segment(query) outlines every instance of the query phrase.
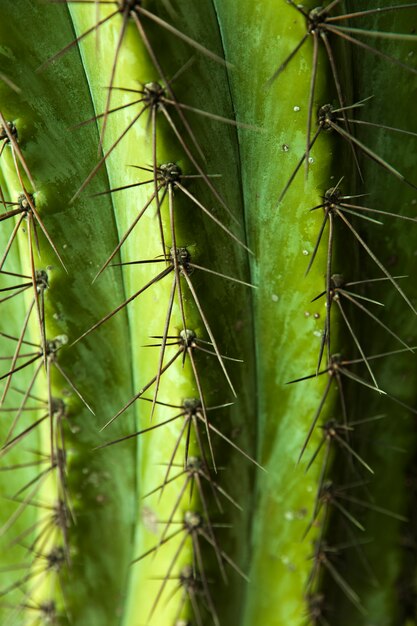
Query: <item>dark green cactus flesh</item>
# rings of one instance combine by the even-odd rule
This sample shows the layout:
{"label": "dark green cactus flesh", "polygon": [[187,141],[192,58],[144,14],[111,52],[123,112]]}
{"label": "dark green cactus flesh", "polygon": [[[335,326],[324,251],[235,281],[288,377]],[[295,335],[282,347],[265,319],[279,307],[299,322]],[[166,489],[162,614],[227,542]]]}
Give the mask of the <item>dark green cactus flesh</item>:
{"label": "dark green cactus flesh", "polygon": [[223,626],[411,626],[417,624],[417,391],[416,174],[417,4],[388,0],[331,0],[319,5],[282,0],[50,0],[3,0],[0,7],[0,495],[0,624],[6,626]]}

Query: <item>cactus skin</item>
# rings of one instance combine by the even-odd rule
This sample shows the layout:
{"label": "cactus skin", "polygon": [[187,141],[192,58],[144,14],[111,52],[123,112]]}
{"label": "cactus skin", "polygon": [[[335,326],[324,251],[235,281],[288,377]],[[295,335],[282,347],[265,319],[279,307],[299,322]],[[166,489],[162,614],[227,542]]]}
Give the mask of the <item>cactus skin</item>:
{"label": "cactus skin", "polygon": [[[115,231],[110,202],[107,198],[93,199],[85,197],[74,207],[67,205],[80,175],[88,171],[89,165],[95,158],[98,137],[93,128],[84,128],[77,142],[68,129],[77,122],[80,114],[90,118],[92,109],[79,59],[64,58],[60,67],[50,69],[48,76],[37,77],[36,70],[44,60],[65,44],[73,35],[63,7],[41,7],[28,1],[2,6],[2,43],[11,55],[7,70],[21,86],[22,92],[19,96],[2,86],[2,111],[6,118],[15,120],[21,137],[20,143],[37,184],[37,204],[68,267],[68,275],[64,272],[48,244],[40,236],[41,254],[40,267],[52,266],[49,289],[46,293],[47,329],[51,336],[62,334],[74,338],[80,334],[91,314],[101,317],[110,305],[114,294],[123,297],[120,281],[108,275],[93,294],[91,287],[93,269],[90,247],[85,246],[86,240],[94,241],[94,249],[99,254],[105,254],[106,242],[115,242]],[[85,345],[68,349],[60,362],[68,375],[95,408],[96,418],[81,404],[68,387],[59,376],[54,375],[53,394],[66,400],[70,427],[66,431],[67,450],[70,456],[68,472],[72,501],[77,521],[71,530],[72,562],[71,572],[72,588],[67,590],[66,602],[70,605],[69,612],[76,624],[112,624],[118,609],[131,554],[134,501],[126,496],[134,486],[133,449],[111,450],[105,460],[91,453],[91,449],[105,438],[99,432],[103,415],[116,410],[131,387],[130,368],[121,354],[128,355],[128,337],[122,315],[109,334],[93,350]],[[45,512],[28,507],[23,517],[2,539],[2,552],[11,564],[27,562],[26,550],[18,545],[8,548],[9,542],[33,524],[37,516],[45,516]],[[2,459],[2,466],[33,462],[34,456],[47,450],[44,435],[36,429],[29,440],[18,445]],[[17,335],[20,331],[24,314],[22,302],[3,303],[10,306],[2,320],[2,331]],[[15,479],[6,479],[1,494],[10,497],[39,474],[39,466],[15,472]],[[2,573],[2,588],[21,578],[21,570]],[[16,257],[27,255],[27,238],[22,231],[20,256],[14,245],[12,250]],[[25,390],[31,376],[23,371],[14,384]],[[11,503],[1,511],[4,523],[16,510],[17,503]],[[4,603],[19,604],[23,599],[20,591],[3,598]],[[28,260],[17,267],[12,259],[4,268],[14,272],[20,266],[27,274]],[[7,624],[11,618],[9,607],[1,605],[1,622]],[[117,564],[103,546],[112,544],[119,555]],[[48,396],[43,379],[36,392],[43,400]],[[2,167],[11,170],[10,153],[2,156]],[[31,338],[39,343],[39,329],[32,323]],[[10,354],[11,343],[2,340],[2,354]],[[36,414],[19,425],[19,432],[40,414]],[[15,200],[16,180],[14,176],[9,198]],[[21,401],[21,396],[9,397],[9,406]],[[106,184],[103,172],[94,191]],[[9,417],[4,423],[3,441],[11,421]],[[26,36],[28,32],[36,33],[36,41]],[[96,586],[98,570],[103,587]],[[15,610],[14,619],[25,619]],[[27,59],[25,65],[16,59]],[[9,230],[1,230],[7,238]],[[13,476],[9,470],[4,476]]]}
{"label": "cactus skin", "polygon": [[[362,625],[377,624],[383,625],[405,623],[405,613],[411,609],[407,596],[415,588],[405,565],[408,560],[414,558],[414,550],[404,547],[413,527],[414,494],[406,487],[406,478],[415,463],[415,414],[392,401],[368,395],[365,390],[357,399],[358,412],[366,410],[367,415],[385,414],[384,419],[369,424],[357,432],[356,448],[375,469],[375,477],[359,497],[405,518],[406,522],[358,506],[353,510],[366,528],[366,536],[373,540],[363,546],[362,558],[366,559],[379,584],[374,584],[355,553],[349,554],[345,565],[350,577],[362,575],[361,598],[368,615],[361,617],[343,599],[338,623],[346,626],[354,621]],[[414,77],[407,80],[407,72],[399,68],[391,68],[388,83],[386,64],[357,52],[353,61],[355,68],[355,99],[367,90],[376,95],[361,117],[375,123],[382,123],[417,132],[416,122],[410,108],[415,97],[417,85]],[[385,218],[380,236],[376,237],[373,225],[363,225],[363,232],[383,262],[390,265],[393,275],[408,274],[403,286],[413,303],[417,302],[417,294],[413,277],[415,270],[415,248],[412,224],[398,220]],[[364,159],[362,165],[365,182],[362,191],[370,194],[367,199],[367,205],[415,217],[416,192],[406,188],[387,174],[380,172],[376,164]],[[412,354],[404,353],[381,362],[378,366],[378,377],[381,387],[411,407],[416,408],[416,361]],[[415,181],[415,138],[377,131],[373,128],[359,127],[358,138],[387,158],[400,153],[404,174]],[[412,313],[406,309],[397,294],[384,287],[372,292],[373,296],[385,304],[381,319],[392,327],[411,347],[416,345],[416,320]],[[377,30],[410,33],[417,23],[417,9],[388,16],[380,16],[371,22]],[[370,355],[396,348],[382,330],[369,326],[363,321],[363,334]],[[416,43],[399,41],[385,43],[380,49],[415,67]],[[365,258],[360,273],[365,278],[372,274],[374,269]],[[349,2],[348,10],[371,8],[373,3]],[[391,98],[392,83],[396,85],[396,99]],[[346,482],[356,480],[348,476]]]}
{"label": "cactus skin", "polygon": [[[249,263],[243,250],[188,201],[175,197],[177,242],[190,248],[197,264],[259,285],[255,297],[209,273],[191,277],[223,354],[244,359],[245,366],[226,363],[238,393],[238,401],[212,420],[219,429],[269,470],[267,476],[258,473],[256,497],[252,492],[254,467],[224,443],[215,447],[216,461],[227,468],[214,478],[245,508],[242,515],[227,506],[222,517],[210,503],[210,521],[232,522],[233,530],[222,534],[221,549],[252,577],[248,588],[234,578],[229,589],[223,588],[212,551],[203,549],[215,610],[199,598],[199,612],[189,596],[181,609],[179,593],[157,605],[150,624],[206,623],[277,624],[359,623],[360,614],[323,566],[313,585],[305,587],[319,557],[309,561],[316,539],[347,543],[335,515],[321,514],[305,540],[301,540],[313,511],[324,467],[318,459],[305,475],[308,459],[322,438],[317,427],[300,464],[294,468],[326,385],[325,377],[286,387],[284,383],[315,371],[325,310],[323,302],[309,303],[323,288],[327,256],[323,245],[307,278],[303,275],[322,219],[318,213],[308,215],[308,208],[319,203],[325,190],[342,175],[352,180],[352,156],[345,144],[333,135],[322,135],[315,146],[308,182],[300,171],[279,207],[276,199],[305,147],[306,110],[311,62],[311,43],[269,89],[263,88],[280,61],[305,32],[305,23],[293,6],[239,4],[239,11],[232,2],[184,3],[174,12],[170,3],[156,9],[161,18],[232,63],[231,69],[202,56],[173,83],[179,102],[260,127],[260,131],[232,127],[195,116],[193,128],[206,156],[205,171],[222,175],[216,183],[240,224],[238,229],[201,181],[190,184],[199,201],[210,208],[216,203],[215,215],[254,251]],[[3,71],[22,89],[21,95],[2,82],[0,111],[17,124],[20,144],[37,185],[36,204],[60,250],[67,244],[67,277],[47,243],[41,240],[41,262],[53,266],[46,304],[48,337],[66,333],[72,342],[155,274],[149,267],[109,268],[91,287],[91,281],[150,193],[143,188],[92,198],[90,194],[129,184],[134,179],[126,164],[148,165],[154,161],[146,118],[139,121],[72,205],[69,201],[96,163],[98,135],[93,124],[69,134],[68,127],[103,112],[107,95],[102,80],[109,72],[122,19],[119,14],[104,27],[98,54],[92,36],[74,50],[36,76],[35,69],[73,38],[91,25],[95,6],[36,6],[23,0],[2,9],[2,42],[10,58]],[[159,588],[152,577],[164,575],[180,542],[161,547],[153,563],[151,557],[129,569],[127,563],[155,545],[151,520],[167,520],[180,492],[178,487],[143,507],[141,497],[162,482],[165,471],[158,464],[167,463],[179,430],[168,442],[165,429],[92,453],[91,449],[149,426],[149,406],[139,401],[101,434],[99,429],[156,374],[158,354],[140,346],[163,332],[170,281],[156,283],[149,292],[77,344],[59,352],[59,363],[96,411],[94,419],[53,372],[53,395],[66,398],[70,425],[67,435],[69,491],[78,521],[69,530],[71,567],[39,588],[31,599],[39,603],[55,598],[62,623],[137,626],[147,622]],[[368,612],[363,624],[397,615],[393,580],[401,580],[402,556],[397,546],[401,530],[397,519],[382,524],[375,511],[362,519],[379,548],[363,548],[379,571],[387,572],[381,590],[361,588],[361,603]],[[386,409],[379,396],[352,383],[347,390],[350,408],[357,414],[390,410],[390,427],[383,432],[387,441],[407,442],[407,457],[393,461],[380,493],[371,486],[378,504],[390,479],[400,502],[389,504],[397,516],[412,506],[396,488],[413,456],[414,430],[408,421],[400,431],[394,421],[399,409]],[[135,81],[157,80],[155,69],[132,23],[123,41],[114,84],[137,88]],[[148,21],[146,32],[166,75],[171,76],[190,59],[190,47]],[[150,259],[161,252],[155,208],[121,249],[121,260]],[[167,371],[161,379],[159,399],[175,404],[198,394],[190,362]],[[221,404],[233,399],[216,360],[199,354],[198,361],[207,406]],[[157,163],[175,161],[187,173],[193,167],[165,121],[157,120]],[[375,269],[357,245],[348,245],[336,236],[336,264],[366,279]],[[391,192],[411,203],[412,195],[364,160],[367,188],[377,179],[383,202]],[[316,105],[335,100],[328,63],[321,50],[315,97]],[[351,338],[332,309],[332,346],[358,356]],[[108,118],[103,150],[109,148],[132,117],[128,109]],[[2,191],[13,201],[19,187],[9,153],[2,156]],[[377,446],[369,447],[362,430],[354,431],[354,449],[383,474]],[[382,293],[387,309],[396,306],[398,320],[412,329],[415,320],[397,293],[387,296]],[[27,244],[24,233],[8,260],[14,271],[28,271]],[[188,325],[205,332],[198,310],[186,287],[184,301]],[[45,424],[26,439],[38,452],[49,453],[49,431]],[[340,393],[333,388],[320,415],[323,423],[340,413]],[[24,314],[12,300],[2,304],[14,321],[4,330],[18,335]],[[366,354],[381,351],[388,337],[370,324]],[[351,61],[360,99],[368,77],[360,55]],[[30,505],[13,529],[16,538],[31,525],[39,514]],[[407,223],[395,225],[395,242],[411,256]],[[353,555],[343,562],[343,578],[358,586],[357,564]],[[386,265],[387,244],[361,223],[361,233],[366,233]],[[45,624],[46,614],[36,617],[22,604],[13,619]],[[51,479],[38,494],[53,503],[60,485]],[[400,399],[414,406],[414,384],[402,381]],[[165,240],[172,245],[171,226],[166,202],[161,209]],[[392,380],[392,362],[387,358],[380,373],[382,387]],[[4,457],[8,465],[23,461],[21,444]],[[192,558],[193,548],[189,540],[174,575]],[[259,41],[274,42],[270,55],[255,56]],[[202,507],[197,491],[181,511]],[[10,61],[20,55],[31,60],[17,72]],[[183,323],[176,303],[171,326],[177,332]],[[336,450],[333,478],[340,477],[343,458]],[[47,393],[45,379],[38,378],[36,391],[43,398]],[[39,472],[30,467],[15,490]],[[31,319],[30,338],[39,343],[37,324]],[[24,551],[16,545],[9,556],[15,564]],[[400,168],[412,180],[412,165],[403,160]],[[339,60],[348,74],[350,60],[342,50]],[[172,415],[156,406],[155,421]],[[30,377],[23,369],[18,383],[25,388]],[[175,591],[177,582],[168,581],[166,599]],[[343,476],[346,484],[358,480],[357,472]],[[371,133],[357,135],[372,146]],[[16,592],[6,603],[22,602]],[[10,621],[10,605],[0,609]],[[190,454],[198,452],[197,443],[191,441]],[[352,318],[367,329],[360,314]],[[3,336],[1,350],[11,350]],[[321,593],[327,610],[319,609]],[[12,576],[5,572],[4,589]]]}
{"label": "cactus skin", "polygon": [[[251,586],[248,590],[242,624],[248,626],[258,620],[273,626],[281,624],[304,625],[306,618],[305,588],[311,571],[311,558],[318,532],[314,527],[306,538],[302,539],[313,512],[321,466],[318,462],[306,473],[307,464],[320,438],[315,434],[300,464],[296,463],[327,381],[321,378],[316,384],[284,385],[289,381],[313,371],[316,365],[325,310],[323,301],[310,303],[313,296],[323,290],[326,255],[323,248],[307,278],[305,274],[322,218],[319,213],[309,214],[307,209],[321,203],[321,190],[330,186],[330,176],[339,177],[332,167],[332,152],[336,149],[333,138],[325,137],[314,156],[306,184],[303,171],[282,202],[278,205],[278,197],[304,150],[311,50],[309,45],[289,74],[282,74],[272,85],[267,85],[278,64],[284,59],[305,32],[304,20],[295,14],[291,6],[264,3],[262,10],[249,1],[238,4],[217,2],[216,7],[222,28],[226,57],[236,68],[230,75],[237,120],[244,119],[263,128],[264,133],[239,135],[246,220],[249,244],[255,253],[252,262],[253,279],[259,286],[255,300],[255,330],[257,338],[258,422],[258,454],[268,471],[267,477],[259,476],[256,510],[252,537]],[[260,59],[255,72],[253,66],[254,45],[261,41],[275,42]],[[331,98],[323,72],[317,84],[317,101],[325,103]],[[338,397],[334,393],[322,416],[326,422],[333,414]],[[288,464],[291,472],[281,472],[276,469]],[[265,585],[266,580],[280,581],[279,585]],[[320,58],[320,71],[326,59]]]}
{"label": "cactus skin", "polygon": [[[245,254],[217,226],[203,218],[198,208],[179,198],[176,202],[175,220],[177,245],[188,245],[197,264],[247,281]],[[192,279],[204,310],[217,310],[217,316],[209,315],[209,322],[224,354],[249,361],[252,326],[250,308],[234,305],[235,293],[242,293],[243,286],[230,287],[230,282],[196,272]],[[139,345],[149,343],[149,336],[162,335],[171,280],[157,284],[129,310],[131,332],[134,338],[135,387],[138,391],[156,374],[158,354],[149,357],[149,348],[139,350]],[[137,564],[132,574],[125,624],[144,623],[152,608],[160,583],[158,579],[167,571],[180,542],[180,537],[175,545],[174,541],[151,562],[149,558]],[[198,118],[198,126],[192,121],[198,142],[203,146],[207,162],[203,169],[223,176],[219,179],[240,178],[237,167],[235,131],[217,123]],[[179,423],[168,444],[165,429],[157,430],[152,437],[139,439],[139,495],[142,496],[161,483],[166,472],[165,466],[181,427]],[[209,79],[214,86],[206,95],[203,107],[198,91],[189,89],[191,76],[186,72],[174,83],[175,94],[181,103],[183,93],[188,104],[230,118],[232,113],[228,97],[220,89],[226,71],[222,67],[203,59],[198,61],[203,86]],[[131,173],[120,166],[120,153],[124,163],[149,165],[153,158],[146,118],[135,126],[134,133],[129,134],[123,148],[107,165],[112,189],[132,181]],[[138,79],[144,83],[157,80],[159,76],[144,53],[144,47],[132,25],[120,61],[121,72],[116,78],[116,84],[135,87]],[[190,364],[184,372],[179,363],[162,376],[159,397],[161,401],[179,405],[183,398],[198,396]],[[123,260],[150,259],[160,254],[160,241],[155,237],[156,219],[148,217],[122,249]],[[197,365],[201,375],[207,406],[220,405],[233,399],[214,358],[197,358]],[[157,119],[158,163],[178,162],[185,173],[194,173],[195,169],[184,157],[180,145],[162,122]],[[231,436],[233,424],[249,423],[254,412],[253,401],[254,393],[249,385],[235,406],[213,421],[227,436]],[[136,215],[138,205],[143,207],[150,191],[133,189],[130,196],[124,192],[113,196],[120,233],[124,233]],[[172,77],[189,58],[189,48],[168,39],[161,58],[165,72]],[[161,520],[169,519],[180,488],[179,484],[158,502],[158,494],[145,503],[151,516]],[[144,530],[143,512],[139,512],[135,554],[140,555],[155,546],[158,534]],[[208,338],[191,296],[187,294],[185,303],[188,327]],[[178,599],[165,606],[162,601],[152,617],[155,623],[173,622],[178,611]],[[142,271],[136,267],[127,276],[127,285],[132,291],[149,280],[156,272],[147,266]],[[109,121],[107,142],[110,146],[129,122],[131,114],[128,109],[126,115]],[[240,208],[239,187],[219,185],[227,203],[236,216]],[[178,25],[184,32],[193,31],[193,22],[204,23],[204,10],[213,23],[213,13],[208,2],[206,10],[200,5],[198,17],[188,12],[189,25],[183,21]],[[136,402],[138,430],[149,425],[149,408],[146,403]],[[201,203],[210,208],[214,200],[202,184],[189,187]],[[92,88],[97,110],[101,112],[105,105],[103,91],[99,80]],[[244,372],[236,365],[227,363],[234,381],[241,380],[236,386],[241,388],[250,368]],[[249,462],[242,472],[241,494],[245,499],[252,470]],[[233,514],[239,525],[236,541],[245,544],[246,529],[241,514]],[[78,32],[84,31],[91,22],[91,12],[88,20],[74,7]],[[252,447],[249,428],[235,442],[250,453]],[[177,303],[169,333],[174,335],[182,325]],[[232,545],[226,552],[240,565],[246,555]],[[215,36],[207,41],[200,37],[199,41],[211,50],[222,53]],[[167,208],[165,202],[164,223],[166,243],[172,245]],[[172,416],[172,410],[157,409],[154,419],[161,421]],[[234,229],[233,221],[224,218],[224,212],[221,208],[215,215],[230,229]],[[227,155],[218,148],[225,134],[231,140]],[[223,609],[222,591],[216,589],[216,610],[220,613]],[[94,40],[86,41],[86,45],[85,57],[93,59]],[[227,462],[227,473],[237,463],[236,454],[232,453]],[[149,40],[155,48],[162,32],[158,29]],[[213,510],[213,523],[224,520]],[[239,501],[243,498],[233,488],[233,497]],[[189,503],[183,498],[182,510],[189,509]],[[180,463],[184,453],[180,450],[175,462]],[[111,61],[104,58],[103,67],[108,67]],[[172,593],[175,588],[172,582],[167,594]],[[241,327],[237,337],[232,329]],[[219,443],[213,441],[215,453]],[[117,22],[111,25],[118,32]],[[137,596],[144,598],[138,605]],[[235,583],[236,598],[239,586]],[[243,228],[237,235],[243,237]],[[128,49],[131,44],[135,55]],[[237,560],[232,549],[240,556]]]}

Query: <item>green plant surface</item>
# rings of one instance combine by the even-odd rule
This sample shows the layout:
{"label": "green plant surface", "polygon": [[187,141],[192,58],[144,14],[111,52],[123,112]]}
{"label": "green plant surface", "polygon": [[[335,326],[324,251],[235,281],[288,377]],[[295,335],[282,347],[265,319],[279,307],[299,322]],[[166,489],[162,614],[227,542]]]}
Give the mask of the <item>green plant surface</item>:
{"label": "green plant surface", "polygon": [[[316,430],[300,464],[297,461],[328,382],[325,377],[291,386],[285,383],[316,371],[325,314],[324,301],[311,302],[312,298],[323,290],[327,256],[325,246],[320,250],[309,274],[305,276],[323,216],[318,213],[309,213],[308,209],[321,203],[324,191],[336,183],[340,170],[334,166],[337,150],[334,140],[323,136],[310,158],[308,181],[302,167],[282,202],[277,201],[305,150],[312,47],[308,45],[292,65],[271,84],[270,78],[305,32],[304,20],[289,6],[268,3],[261,7],[249,2],[238,5],[218,2],[216,6],[221,24],[227,58],[236,68],[230,75],[237,119],[245,118],[264,129],[264,134],[240,136],[240,148],[248,240],[255,254],[252,260],[252,274],[259,287],[255,301],[255,324],[257,340],[257,353],[259,457],[268,469],[268,477],[259,476],[256,511],[252,540],[253,554],[250,573],[252,583],[246,598],[244,624],[251,624],[257,619],[269,624],[304,624],[308,618],[308,582],[311,572],[314,543],[321,531],[313,527],[303,539],[313,512],[322,470],[321,460],[316,461],[306,474],[306,468],[322,436]],[[332,98],[330,81],[326,77],[326,60],[320,55],[314,104],[324,104]],[[319,420],[325,422],[333,415],[338,397],[333,390]],[[272,42],[265,56],[260,45],[262,41]],[[254,58],[258,59],[254,72]]]}
{"label": "green plant surface", "polygon": [[[292,2],[211,1],[37,2],[7,0],[0,10],[0,187],[0,241],[9,252],[0,272],[2,294],[22,275],[28,282],[25,291],[1,302],[2,410],[1,489],[7,501],[1,512],[0,621],[8,626],[54,623],[82,626],[198,626],[226,624],[281,626],[405,624],[413,618],[415,563],[404,548],[414,535],[415,505],[411,488],[415,465],[415,357],[407,347],[414,344],[416,293],[410,277],[414,265],[413,222],[394,218],[397,209],[412,217],[415,196],[413,104],[415,77],[386,56],[413,65],[415,6],[390,3],[395,10],[352,1],[325,3],[325,8],[301,7]],[[39,270],[47,270],[48,285],[39,283]],[[26,212],[16,203],[23,190]],[[383,211],[362,213],[361,204]]]}
{"label": "green plant surface", "polygon": [[[212,210],[213,196],[205,183],[197,180],[190,184],[190,191],[215,217],[224,227],[214,223],[179,190],[175,191],[174,200],[176,245],[188,247],[194,263],[241,280],[247,280],[244,251],[223,229],[238,230],[236,237],[244,237],[243,228],[237,229],[232,219],[224,216],[224,208]],[[174,621],[183,600],[179,593],[166,606],[163,598],[169,598],[178,584],[178,572],[192,560],[192,547],[183,548],[173,570],[170,566],[184,540],[182,535],[159,549],[155,558],[149,557],[136,564],[132,569],[125,623],[138,624],[145,622],[151,613],[155,623]],[[234,305],[236,295],[249,287],[234,284],[226,279],[195,270],[191,280],[203,311],[216,311],[216,316],[206,315],[222,354],[249,361],[252,336],[251,308]],[[159,350],[145,347],[153,336],[163,337],[173,276],[154,285],[130,305],[128,310],[132,340],[135,387],[137,392],[147,386],[158,370]],[[148,166],[154,162],[152,128],[149,115],[144,115],[106,161],[112,190],[137,181],[137,171],[127,165]],[[138,454],[139,498],[163,483],[175,444],[183,430],[182,422],[178,422],[169,427],[157,429],[139,439]],[[206,160],[203,171],[239,180],[235,129],[215,121],[207,123],[195,113],[191,124],[198,143],[203,146]],[[165,489],[161,499],[158,492],[139,506],[135,555],[141,556],[156,545],[162,532],[167,536],[161,522],[169,520],[180,495],[181,499],[175,518],[190,508],[190,503],[182,493],[183,483],[178,481]],[[220,88],[226,74],[223,65],[204,59],[195,59],[202,86],[207,80],[218,81],[219,89],[205,93],[203,103],[199,91],[191,88],[191,81],[195,81],[195,69],[184,72],[172,85],[180,102],[184,93],[188,104],[230,119],[232,113],[229,99]],[[127,31],[120,53],[114,84],[129,89],[160,79],[132,22]],[[157,216],[153,207],[144,216],[121,249],[123,261],[153,259],[162,253]],[[158,400],[180,406],[185,398],[200,397],[190,362],[183,370],[180,360],[161,375]],[[195,360],[207,407],[221,405],[234,399],[215,357],[196,353]],[[253,393],[250,382],[235,405],[220,418],[210,416],[220,431],[230,438],[234,423],[248,423],[234,443],[245,450],[252,450],[250,421],[253,413]],[[186,175],[198,173],[183,147],[158,111],[156,121],[157,163],[178,163]],[[152,184],[112,194],[120,237],[125,233],[153,191]],[[105,110],[106,95],[100,74],[94,79],[94,38],[86,39],[82,48],[97,114]],[[172,76],[190,59],[190,49],[173,37],[167,40],[163,57],[165,74]],[[187,327],[206,340],[210,340],[197,307],[185,281],[181,279]],[[130,108],[108,117],[104,151],[110,148],[140,109],[135,112]],[[127,293],[135,292],[155,276],[159,266],[151,264],[125,271]],[[245,558],[245,551],[234,544],[239,537],[243,546],[246,529],[240,513],[234,516],[239,527],[235,540],[224,545],[223,540],[218,540],[230,559]],[[223,184],[220,190],[234,215],[240,211],[240,188]],[[242,388],[244,381],[253,379],[250,364],[244,372],[239,365],[225,361],[235,386]],[[91,25],[92,9],[74,6],[72,10],[79,35]],[[150,404],[138,400],[132,408],[136,408],[138,431],[150,426]],[[215,25],[213,12],[209,5],[193,17],[188,10],[189,25],[180,24],[183,32],[204,21],[204,14]],[[178,299],[176,295],[168,334],[176,336],[183,326]],[[165,244],[170,249],[173,244],[169,207],[165,200],[162,211]],[[115,41],[119,35],[122,18],[110,21],[102,37]],[[173,416],[173,409],[157,406],[153,420],[160,422]],[[110,67],[114,59],[114,49],[103,47],[102,68]],[[240,489],[243,495],[252,471],[251,463],[246,461]],[[156,603],[165,572],[172,572],[161,601]],[[150,45],[155,46],[162,29],[149,29]],[[217,150],[225,135],[229,138],[229,155]],[[180,464],[184,454],[185,439],[184,435],[174,461]],[[206,42],[200,37],[206,47],[216,52],[219,45],[215,37]],[[237,452],[232,454],[223,473],[227,474],[236,463]],[[198,446],[192,433],[189,455],[198,454]],[[173,111],[172,116],[182,138],[184,133],[177,113]],[[216,590],[215,610],[222,611],[221,592]],[[214,456],[221,447],[216,435],[212,433]],[[118,100],[116,93],[112,108],[132,99]],[[167,348],[167,361],[179,348]],[[153,386],[143,397],[154,398]],[[233,338],[235,326],[240,328],[239,336]],[[239,502],[239,493],[234,489],[233,498]],[[185,603],[184,618],[191,611]],[[208,563],[214,562],[213,556],[208,555]],[[212,523],[217,523],[214,511]]]}
{"label": "green plant surface", "polygon": [[[109,296],[124,293],[122,284],[108,275],[94,294],[91,289],[92,267],[91,249],[85,246],[86,240],[94,241],[94,251],[101,254],[116,237],[109,198],[93,199],[85,197],[71,208],[68,203],[78,179],[95,157],[97,136],[93,129],[83,129],[81,141],[75,143],[69,130],[82,110],[87,118],[93,113],[80,60],[63,59],[61,66],[37,78],[36,71],[42,61],[73,36],[67,12],[63,7],[48,7],[53,12],[46,14],[45,8],[26,2],[2,6],[1,40],[8,57],[7,70],[21,86],[22,93],[17,95],[2,85],[1,110],[5,118],[15,123],[19,133],[19,143],[36,184],[35,201],[47,229],[66,263],[68,274],[64,271],[37,227],[42,260],[33,246],[37,267],[51,266],[49,273],[50,286],[45,295],[48,337],[63,335],[76,338],[94,310],[99,317],[106,308]],[[132,388],[129,363],[119,355],[127,353],[128,334],[121,318],[93,351],[91,344],[76,347],[59,356],[59,363],[69,378],[95,408],[96,418],[82,405],[65,380],[52,368],[52,394],[66,402],[69,426],[66,430],[69,485],[76,523],[71,530],[71,573],[69,586],[65,586],[65,605],[71,620],[79,624],[112,623],[123,593],[123,583],[131,553],[133,510],[134,502],[124,495],[131,492],[135,479],[131,461],[134,450],[112,450],[104,460],[92,455],[91,448],[103,440],[98,431],[104,414],[120,405],[121,399]],[[47,422],[38,428],[3,458],[6,466],[16,464],[19,449],[19,463],[31,463],[50,451]],[[2,573],[3,585],[21,582],[2,608],[2,621],[22,619],[20,604],[27,595],[24,568]],[[28,505],[19,522],[1,540],[9,558],[8,542],[33,525],[35,516],[45,518],[45,509]],[[10,302],[10,315],[3,318],[3,331],[18,336],[21,331],[25,311],[20,297]],[[20,190],[11,162],[10,147],[6,146],[2,159],[10,184],[10,200],[14,201]],[[45,468],[45,463],[16,473],[19,489],[38,477]],[[28,259],[15,266],[18,255],[16,241],[3,268],[8,271],[28,271]],[[12,386],[25,391],[33,374],[23,370],[13,377]],[[49,395],[45,379],[40,371],[35,394],[46,404]],[[30,563],[30,559],[19,544],[13,547],[14,563]],[[28,248],[27,228],[18,233],[20,253]],[[55,501],[59,494],[55,492],[31,495],[43,502]],[[18,489],[9,477],[2,494],[11,498]],[[39,327],[33,318],[30,339],[39,345]],[[11,503],[1,511],[3,522],[8,520],[12,508]],[[112,545],[118,554],[117,564],[105,546]],[[16,392],[9,400],[13,406],[23,398]],[[28,423],[25,419],[16,432],[21,432]],[[8,341],[7,353],[14,349],[15,344]],[[99,570],[102,587],[96,585]],[[28,59],[24,64],[15,61],[19,58]],[[105,176],[101,175],[101,184],[105,184]],[[16,606],[11,614],[9,604]]]}
{"label": "green plant surface", "polygon": [[[334,606],[341,604],[339,624],[383,624],[404,624],[411,605],[406,596],[413,593],[414,585],[406,566],[415,552],[406,542],[413,530],[414,493],[405,486],[415,461],[415,442],[416,373],[414,355],[407,351],[375,361],[375,370],[378,382],[393,398],[381,398],[364,390],[356,397],[357,417],[364,419],[379,415],[384,418],[371,421],[356,430],[354,442],[355,448],[376,471],[373,480],[363,485],[355,496],[359,502],[353,505],[353,511],[366,529],[365,542],[359,551],[350,551],[345,567],[350,579],[354,576],[361,580],[361,602],[367,614],[362,617],[341,598],[328,600]],[[356,101],[361,95],[374,95],[357,118],[376,124],[382,124],[416,133],[417,127],[412,112],[417,86],[415,76],[400,67],[390,68],[390,78],[387,82],[387,62],[357,49],[353,62]],[[415,270],[415,223],[398,218],[379,216],[384,225],[374,225],[361,221],[361,233],[377,256],[394,276],[407,275],[400,283],[413,305],[417,303],[417,295],[413,278]],[[361,165],[364,182],[358,191],[368,194],[359,204],[415,219],[417,192],[394,180],[375,163],[363,158]],[[360,125],[357,131],[358,138],[387,160],[400,159],[402,174],[415,183],[415,138],[375,127]],[[384,304],[377,317],[410,346],[416,346],[416,319],[397,292],[384,281],[373,287],[371,296]],[[361,26],[384,32],[413,33],[417,18],[416,8],[394,14],[369,18]],[[400,344],[382,328],[376,328],[372,320],[361,319],[361,331],[368,354],[378,354],[402,348]],[[416,42],[376,42],[378,49],[415,68]],[[362,281],[375,276],[375,263],[364,257],[360,268]],[[351,11],[373,8],[373,3],[348,2]],[[343,478],[348,483],[357,480],[350,472]],[[395,85],[396,97],[392,98],[392,85]]]}

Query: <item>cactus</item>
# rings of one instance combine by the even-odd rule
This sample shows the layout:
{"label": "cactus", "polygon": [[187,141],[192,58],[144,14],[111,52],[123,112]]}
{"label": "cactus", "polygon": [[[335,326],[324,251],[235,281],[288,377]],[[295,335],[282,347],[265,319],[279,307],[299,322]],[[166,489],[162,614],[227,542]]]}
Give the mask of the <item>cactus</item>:
{"label": "cactus", "polygon": [[263,2],[140,0],[6,0],[0,10],[0,239],[1,473],[3,502],[1,511],[0,621],[5,625],[152,626],[254,625],[412,625],[416,620],[415,505],[415,324],[417,292],[413,285],[415,209],[417,189],[413,152],[417,133],[414,111],[417,2],[333,0],[320,7],[281,0]]}

